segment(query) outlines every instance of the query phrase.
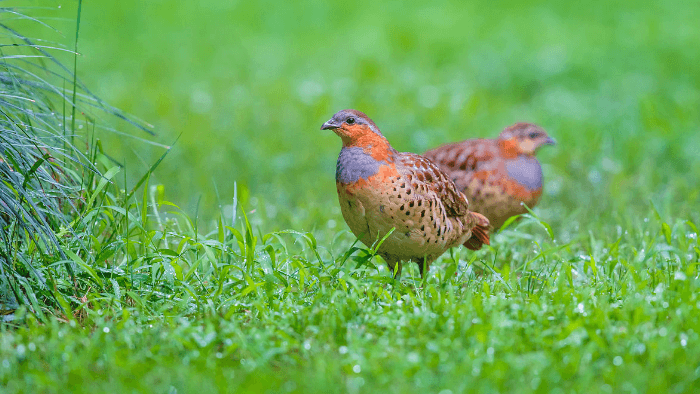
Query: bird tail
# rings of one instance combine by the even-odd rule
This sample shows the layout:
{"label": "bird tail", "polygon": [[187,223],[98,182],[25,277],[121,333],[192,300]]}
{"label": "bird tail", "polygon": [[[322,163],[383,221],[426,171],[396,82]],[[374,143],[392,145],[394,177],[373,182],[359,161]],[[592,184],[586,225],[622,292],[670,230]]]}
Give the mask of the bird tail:
{"label": "bird tail", "polygon": [[471,250],[479,250],[483,244],[490,245],[490,224],[488,218],[478,213],[474,212],[469,213],[475,221],[475,225],[472,229],[472,235],[463,245]]}

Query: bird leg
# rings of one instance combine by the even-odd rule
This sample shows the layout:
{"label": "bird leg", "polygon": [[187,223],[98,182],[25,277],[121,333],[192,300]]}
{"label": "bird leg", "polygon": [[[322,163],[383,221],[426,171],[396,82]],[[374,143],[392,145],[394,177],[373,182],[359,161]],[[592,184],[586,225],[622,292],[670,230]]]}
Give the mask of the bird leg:
{"label": "bird leg", "polygon": [[427,262],[425,257],[423,257],[417,260],[417,261],[421,278],[424,278],[424,272],[427,272],[429,269]]}

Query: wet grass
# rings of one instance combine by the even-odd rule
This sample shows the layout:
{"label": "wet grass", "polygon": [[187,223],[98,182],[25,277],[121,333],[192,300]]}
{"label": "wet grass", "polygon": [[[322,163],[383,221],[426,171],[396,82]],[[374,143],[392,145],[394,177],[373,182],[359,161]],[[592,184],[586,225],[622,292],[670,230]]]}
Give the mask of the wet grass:
{"label": "wet grass", "polygon": [[[421,282],[414,266],[409,277],[396,284],[380,263],[364,250],[318,245],[312,234],[290,232],[259,235],[244,222],[232,228],[225,226],[206,236],[196,234],[187,220],[154,222],[162,213],[151,212],[146,223],[135,217],[117,224],[110,218],[122,210],[106,203],[90,218],[98,223],[90,234],[96,237],[90,259],[78,264],[79,292],[69,283],[57,282],[59,293],[78,293],[69,301],[71,313],[18,311],[14,322],[3,325],[1,378],[6,390],[80,391],[97,390],[172,392],[248,390],[301,392],[346,391],[430,392],[537,391],[636,391],[693,392],[698,386],[700,314],[697,229],[692,222],[677,221],[670,224],[653,219],[609,242],[589,233],[563,245],[551,239],[530,218],[496,236],[495,248],[468,257],[462,249],[440,260],[425,282]],[[105,237],[99,234],[108,228],[119,228],[118,234]],[[43,298],[28,292],[27,297]]]}
{"label": "wet grass", "polygon": [[[6,259],[4,269],[29,261],[34,272],[21,268],[3,279],[19,290],[3,297],[5,322],[0,327],[0,384],[5,392],[228,392],[237,390],[255,392],[696,392],[700,386],[699,213],[699,74],[690,72],[700,59],[696,9],[665,2],[620,2],[577,9],[561,4],[506,2],[463,5],[446,2],[437,7],[391,5],[350,8],[338,2],[317,8],[292,5],[187,5],[178,10],[128,1],[83,7],[78,72],[107,101],[156,123],[158,145],[178,141],[171,150],[102,129],[111,124],[96,115],[76,117],[75,146],[92,146],[82,154],[101,176],[77,175],[79,200],[68,209],[70,220],[49,224],[64,255],[35,249],[30,241],[13,244],[25,260]],[[414,265],[395,283],[380,259],[353,238],[342,221],[333,186],[334,156],[339,148],[337,138],[316,130],[335,110],[347,107],[365,109],[399,150],[421,151],[445,141],[496,134],[501,127],[520,120],[540,122],[560,144],[541,152],[546,182],[541,206],[495,236],[491,246],[473,254],[459,247],[441,257],[422,282]],[[56,114],[72,114],[72,94],[52,98]],[[201,38],[222,30],[216,51]],[[34,152],[23,168],[25,174],[45,155]],[[129,57],[117,51],[119,41],[130,43]],[[66,4],[67,22],[75,29],[74,10]],[[179,34],[172,28],[187,14]]]}

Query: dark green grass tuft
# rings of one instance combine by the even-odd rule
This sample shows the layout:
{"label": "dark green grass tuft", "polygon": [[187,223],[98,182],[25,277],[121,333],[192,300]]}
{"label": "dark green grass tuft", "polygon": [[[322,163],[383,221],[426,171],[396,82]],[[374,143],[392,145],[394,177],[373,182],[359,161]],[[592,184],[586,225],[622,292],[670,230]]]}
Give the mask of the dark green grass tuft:
{"label": "dark green grass tuft", "polygon": [[20,304],[28,305],[34,313],[42,315],[46,305],[59,308],[63,304],[56,280],[74,282],[76,266],[69,256],[89,253],[89,242],[76,224],[90,206],[89,193],[104,179],[95,166],[95,156],[99,148],[94,136],[97,119],[93,111],[127,120],[136,125],[119,111],[106,105],[88,90],[71,70],[50,53],[67,49],[26,37],[12,27],[14,21],[22,19],[40,22],[14,8],[0,8],[0,29],[5,45],[0,46],[0,181],[0,301],[3,311],[9,312]]}

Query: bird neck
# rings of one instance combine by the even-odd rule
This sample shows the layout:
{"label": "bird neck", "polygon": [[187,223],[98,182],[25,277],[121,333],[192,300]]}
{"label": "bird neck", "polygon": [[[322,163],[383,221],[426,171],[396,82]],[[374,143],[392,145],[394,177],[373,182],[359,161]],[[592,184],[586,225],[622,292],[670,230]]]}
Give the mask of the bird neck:
{"label": "bird neck", "polygon": [[499,149],[502,156],[507,159],[514,159],[523,153],[519,146],[518,142],[516,138],[503,139],[499,138],[498,143]]}
{"label": "bird neck", "polygon": [[343,142],[343,148],[349,148],[358,147],[363,149],[364,152],[372,156],[375,160],[379,160],[389,162],[393,162],[393,157],[396,151],[383,136],[375,133],[366,133],[362,135],[350,137],[341,137]]}

